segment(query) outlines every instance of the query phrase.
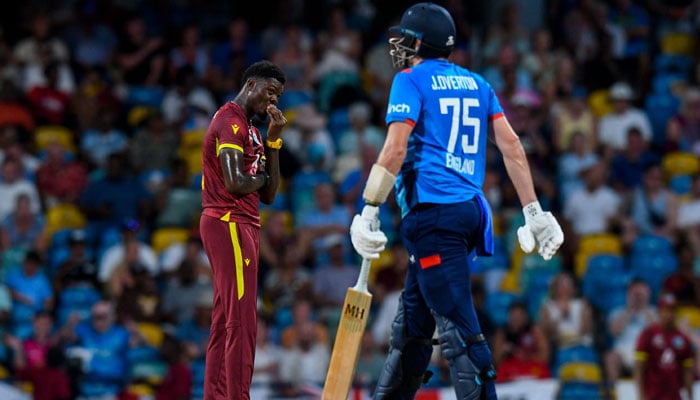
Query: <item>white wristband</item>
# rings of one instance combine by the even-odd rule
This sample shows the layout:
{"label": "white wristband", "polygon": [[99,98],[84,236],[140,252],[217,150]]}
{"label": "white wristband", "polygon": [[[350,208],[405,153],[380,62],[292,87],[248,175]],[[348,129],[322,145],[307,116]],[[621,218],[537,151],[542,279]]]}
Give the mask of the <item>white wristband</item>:
{"label": "white wristband", "polygon": [[368,204],[379,205],[385,202],[395,183],[396,177],[392,174],[384,167],[375,163],[372,167],[364,190],[363,197]]}
{"label": "white wristband", "polygon": [[528,204],[524,207],[523,208],[523,213],[526,219],[531,218],[543,213],[543,211],[539,202],[540,201],[535,201]]}

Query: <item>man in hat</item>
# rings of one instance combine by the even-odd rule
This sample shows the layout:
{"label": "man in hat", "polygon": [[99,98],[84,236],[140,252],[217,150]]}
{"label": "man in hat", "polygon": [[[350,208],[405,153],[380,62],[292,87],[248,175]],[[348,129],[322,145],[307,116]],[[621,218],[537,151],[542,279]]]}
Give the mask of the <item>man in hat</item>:
{"label": "man in hat", "polygon": [[640,335],[636,346],[634,378],[638,388],[640,399],[645,400],[680,400],[682,388],[686,391],[688,400],[693,398],[693,382],[694,378],[693,367],[694,350],[688,337],[677,328],[675,320],[677,303],[675,297],[670,294],[663,294],[658,301],[658,308],[659,322],[644,329]]}
{"label": "man in hat", "polygon": [[653,133],[648,116],[641,110],[633,106],[635,95],[633,89],[625,82],[617,82],[609,88],[608,96],[613,108],[612,112],[602,117],[599,123],[599,136],[601,144],[613,150],[621,150],[625,148],[627,143],[627,136],[629,129],[636,126],[640,131],[645,141],[648,142],[652,140]]}

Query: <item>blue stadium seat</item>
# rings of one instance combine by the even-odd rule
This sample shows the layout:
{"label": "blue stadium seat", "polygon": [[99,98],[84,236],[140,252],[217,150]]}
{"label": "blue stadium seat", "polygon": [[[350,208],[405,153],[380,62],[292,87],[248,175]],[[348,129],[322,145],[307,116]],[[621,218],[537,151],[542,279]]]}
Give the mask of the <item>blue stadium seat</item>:
{"label": "blue stadium seat", "polygon": [[600,385],[591,383],[579,382],[563,382],[560,387],[558,396],[557,397],[558,400],[603,400],[603,398]]}
{"label": "blue stadium seat", "polygon": [[671,253],[660,252],[656,253],[633,254],[630,263],[630,276],[633,278],[639,278],[645,281],[650,287],[652,294],[652,299],[656,298],[666,277],[676,271],[678,267],[678,261],[675,255]]}
{"label": "blue stadium seat", "polygon": [[680,54],[665,54],[661,53],[654,57],[654,68],[659,74],[659,72],[675,74],[687,74],[692,70],[694,63],[693,58],[689,56]]}
{"label": "blue stadium seat", "polygon": [[[550,279],[555,274],[561,271],[562,267],[562,260],[558,255],[549,260],[544,260],[539,254],[533,253],[524,256],[522,260],[519,281],[524,290],[528,292],[531,281],[541,279]],[[538,282],[541,283],[549,283],[548,282]]]}
{"label": "blue stadium seat", "polygon": [[669,187],[678,195],[684,195],[689,193],[691,188],[693,179],[691,175],[682,174],[674,176],[669,179]]}
{"label": "blue stadium seat", "polygon": [[538,316],[539,310],[543,302],[548,296],[550,283],[554,276],[558,274],[559,270],[552,268],[537,268],[531,270],[528,275],[528,280],[527,285],[524,289],[524,299],[527,304],[528,310],[533,320],[537,320]]}
{"label": "blue stadium seat", "polygon": [[589,300],[594,307],[602,311],[606,314],[625,303],[625,297],[626,289],[629,283],[629,276],[626,270],[624,257],[615,255],[597,255],[589,258],[587,270],[582,280],[583,295]]}
{"label": "blue stadium seat", "polygon": [[561,367],[568,363],[580,362],[599,364],[599,356],[594,347],[582,345],[577,345],[561,348],[555,351],[554,358],[554,366],[553,371],[555,376],[559,376],[560,368]]}
{"label": "blue stadium seat", "polygon": [[637,255],[667,253],[673,253],[673,246],[671,242],[664,237],[654,235],[650,235],[640,235],[634,242],[632,248],[632,256]]}
{"label": "blue stadium seat", "polygon": [[[678,98],[668,93],[653,93],[646,97],[644,109],[649,118],[653,132],[653,143],[663,143],[665,139],[665,131],[668,120],[677,112],[680,102]],[[662,86],[669,84],[668,82],[662,81],[656,85]]]}

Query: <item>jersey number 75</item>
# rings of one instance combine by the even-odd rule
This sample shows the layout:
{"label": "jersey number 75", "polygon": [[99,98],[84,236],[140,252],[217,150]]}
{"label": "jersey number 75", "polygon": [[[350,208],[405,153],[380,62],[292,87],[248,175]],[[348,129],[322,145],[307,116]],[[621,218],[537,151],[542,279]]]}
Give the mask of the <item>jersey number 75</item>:
{"label": "jersey number 75", "polygon": [[460,134],[460,126],[468,127],[473,129],[466,129],[461,136],[461,145],[463,154],[474,154],[478,152],[480,128],[481,121],[477,118],[468,116],[470,107],[478,107],[479,103],[478,99],[472,98],[465,98],[449,97],[439,99],[440,109],[441,114],[446,115],[451,114],[451,121],[450,134],[447,149],[448,153],[454,153],[456,146],[458,137]]}

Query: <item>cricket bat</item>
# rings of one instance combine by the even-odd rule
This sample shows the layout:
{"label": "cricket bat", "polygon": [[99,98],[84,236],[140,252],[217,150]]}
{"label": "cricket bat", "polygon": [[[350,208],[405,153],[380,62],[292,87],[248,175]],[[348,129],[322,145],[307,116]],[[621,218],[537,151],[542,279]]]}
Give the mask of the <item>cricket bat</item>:
{"label": "cricket bat", "polygon": [[372,297],[367,288],[368,275],[370,267],[370,260],[364,258],[356,286],[348,288],[343,306],[341,318],[338,327],[323,391],[322,400],[346,400],[352,384],[362,339],[365,329]]}

